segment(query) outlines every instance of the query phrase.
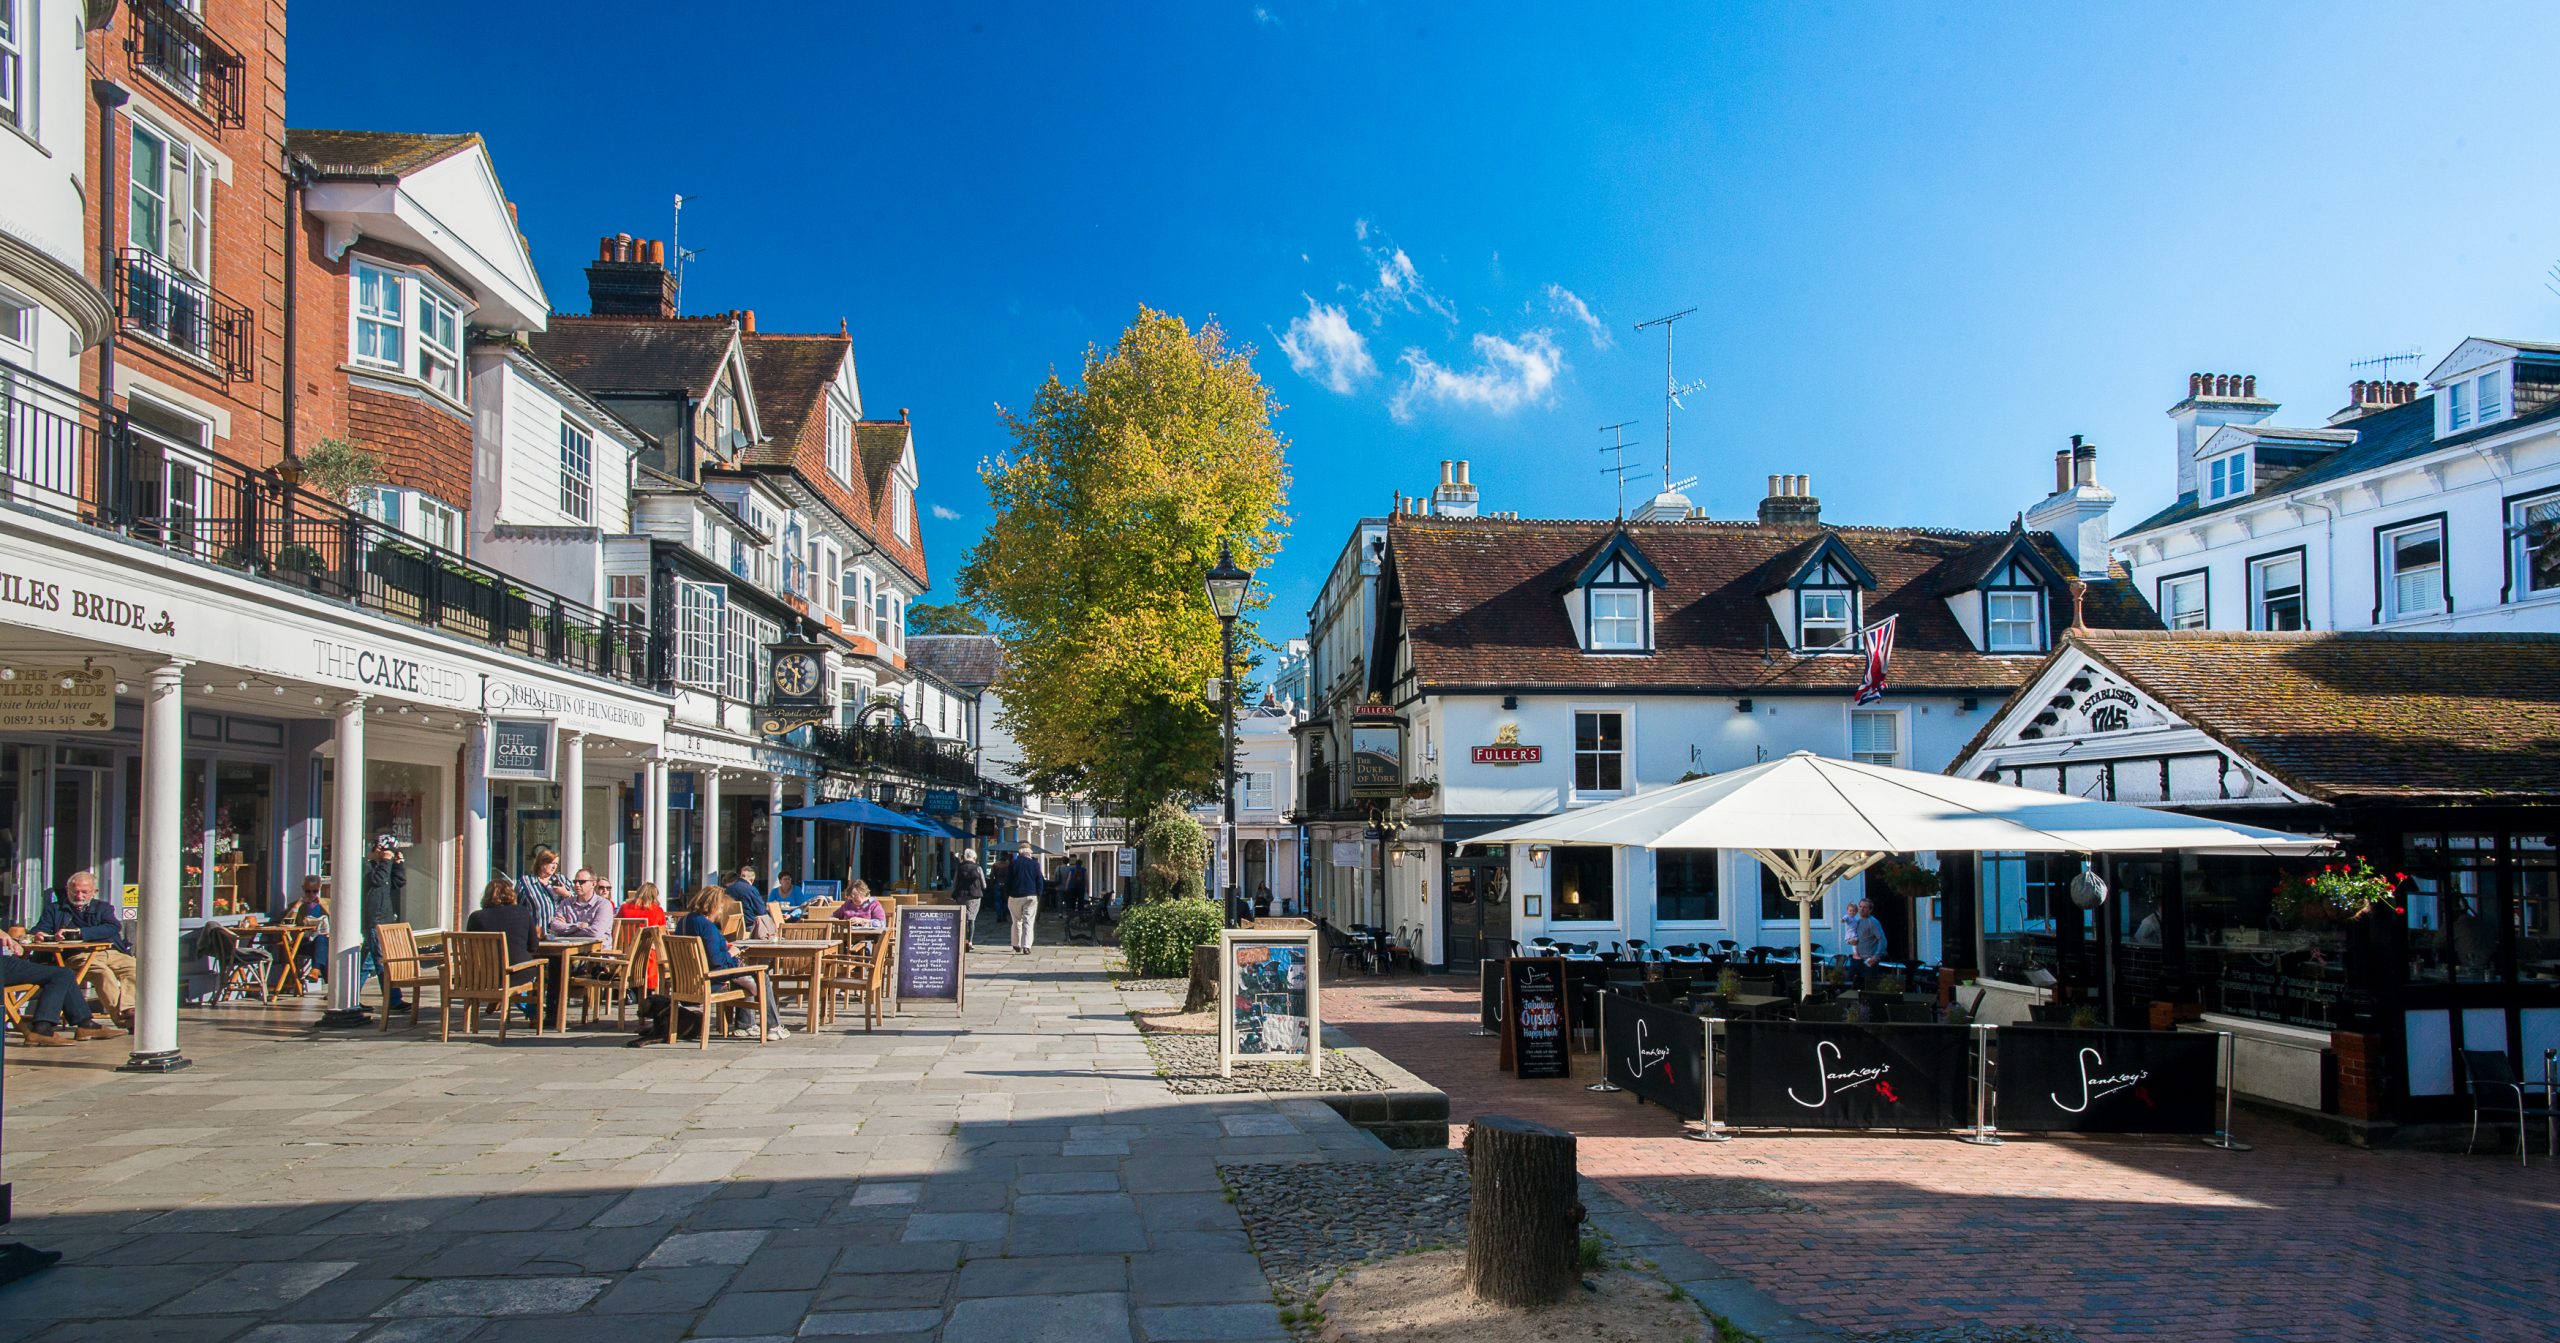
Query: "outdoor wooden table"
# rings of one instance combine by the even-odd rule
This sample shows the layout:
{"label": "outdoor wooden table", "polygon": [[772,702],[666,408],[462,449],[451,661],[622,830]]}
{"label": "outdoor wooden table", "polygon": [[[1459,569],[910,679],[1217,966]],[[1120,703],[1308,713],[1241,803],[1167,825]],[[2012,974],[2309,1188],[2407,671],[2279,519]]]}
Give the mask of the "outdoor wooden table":
{"label": "outdoor wooden table", "polygon": [[578,938],[548,938],[537,941],[538,954],[554,958],[557,968],[553,976],[556,1013],[552,1020],[561,1031],[567,1031],[568,983],[571,962],[579,954],[591,954],[595,948],[604,945],[598,938],[582,937]]}
{"label": "outdoor wooden table", "polygon": [[275,943],[276,952],[269,969],[268,985],[270,996],[285,992],[289,988],[299,989],[295,968],[298,952],[310,929],[306,924],[261,924],[251,926],[232,925],[233,933],[245,941],[263,941]]}
{"label": "outdoor wooden table", "polygon": [[767,966],[768,978],[780,973],[785,962],[804,957],[810,962],[806,969],[808,989],[806,1004],[809,1028],[815,1030],[819,1017],[818,995],[822,992],[827,959],[837,952],[839,943],[826,940],[741,940],[731,945],[743,960]]}
{"label": "outdoor wooden table", "polygon": [[34,940],[30,938],[23,941],[28,957],[46,959],[71,971],[75,979],[85,981],[88,968],[99,952],[112,948],[112,943],[80,940]]}

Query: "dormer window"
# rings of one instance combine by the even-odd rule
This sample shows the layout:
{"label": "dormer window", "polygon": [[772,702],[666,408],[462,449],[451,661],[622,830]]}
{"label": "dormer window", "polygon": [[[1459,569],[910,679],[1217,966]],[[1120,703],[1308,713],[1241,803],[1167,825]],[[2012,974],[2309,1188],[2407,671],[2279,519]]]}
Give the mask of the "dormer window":
{"label": "dormer window", "polygon": [[1863,612],[1863,595],[1877,586],[1876,578],[1835,533],[1821,536],[1781,586],[1768,590],[1772,616],[1783,622],[1793,618],[1793,646],[1802,652],[1852,652]]}
{"label": "dormer window", "polygon": [[2449,383],[2444,386],[2447,432],[2458,432],[2474,426],[2492,423],[2505,417],[2507,410],[2505,373],[2503,369],[2490,369],[2471,377]]}
{"label": "dormer window", "polygon": [[1562,594],[1581,650],[1594,653],[1645,654],[1653,648],[1652,592],[1663,584],[1663,577],[1624,531],[1612,534]]}
{"label": "dormer window", "polygon": [[1630,588],[1592,588],[1588,595],[1589,607],[1590,647],[1595,651],[1642,651],[1646,645],[1644,636],[1646,593],[1642,587]]}
{"label": "dormer window", "polygon": [[2001,566],[1983,585],[1985,648],[1992,653],[2042,652],[2045,647],[2045,589],[2037,574],[2019,559],[2013,558]]}
{"label": "dormer window", "polygon": [[2241,496],[2250,489],[2250,454],[2245,450],[2213,457],[2204,463],[2205,501],[2210,502]]}
{"label": "dormer window", "polygon": [[1798,592],[1799,622],[1799,646],[1806,649],[1829,649],[1848,645],[1855,625],[1856,592],[1851,588],[1807,588]]}

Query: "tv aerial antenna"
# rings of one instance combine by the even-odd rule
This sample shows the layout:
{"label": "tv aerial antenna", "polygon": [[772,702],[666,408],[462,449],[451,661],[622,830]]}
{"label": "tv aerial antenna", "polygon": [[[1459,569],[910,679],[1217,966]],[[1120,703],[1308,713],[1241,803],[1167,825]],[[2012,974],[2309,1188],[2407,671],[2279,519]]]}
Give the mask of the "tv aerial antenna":
{"label": "tv aerial antenna", "polygon": [[[2388,353],[2352,362],[2347,366],[2352,370],[2380,370],[2381,380],[2388,381],[2394,380],[2394,370],[2405,364],[2413,374],[2423,352],[2416,346],[2406,350]],[[2554,272],[2560,275],[2560,263],[2555,263]]]}
{"label": "tv aerial antenna", "polygon": [[675,294],[674,305],[676,315],[682,316],[682,294],[684,273],[687,261],[698,257],[699,252],[686,249],[681,242],[681,214],[688,200],[687,194],[677,193],[673,197],[673,222],[670,243],[673,259],[672,273]]}
{"label": "tv aerial antenna", "polygon": [[1665,417],[1663,475],[1667,481],[1671,471],[1671,447],[1672,411],[1686,409],[1680,399],[1687,394],[1701,389],[1707,384],[1704,378],[1683,385],[1677,378],[1673,364],[1674,324],[1698,310],[1693,306],[1663,317],[1635,324],[1634,330],[1641,331],[1658,326],[1665,331]]}
{"label": "tv aerial antenna", "polygon": [[1622,521],[1626,515],[1624,504],[1624,487],[1629,478],[1642,479],[1651,473],[1636,470],[1625,460],[1624,453],[1629,444],[1625,440],[1623,430],[1639,422],[1627,421],[1599,427],[1599,432],[1614,434],[1614,442],[1601,447],[1600,452],[1610,456],[1610,464],[1601,468],[1601,474],[1615,476],[1617,491],[1617,515]]}

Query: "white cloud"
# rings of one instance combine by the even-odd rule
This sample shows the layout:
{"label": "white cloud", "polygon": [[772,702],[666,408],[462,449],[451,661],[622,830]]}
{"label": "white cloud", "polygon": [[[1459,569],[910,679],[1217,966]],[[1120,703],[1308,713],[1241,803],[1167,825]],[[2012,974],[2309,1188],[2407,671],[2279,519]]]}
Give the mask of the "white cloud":
{"label": "white cloud", "polygon": [[1267,8],[1258,6],[1253,9],[1253,16],[1258,24],[1269,26],[1278,26],[1282,21]]}
{"label": "white cloud", "polygon": [[934,518],[947,521],[959,520],[962,516],[958,511],[940,504],[932,504],[929,510]]}
{"label": "white cloud", "polygon": [[1363,251],[1376,283],[1358,294],[1359,305],[1374,326],[1382,323],[1388,311],[1429,312],[1454,325],[1458,319],[1455,304],[1429,287],[1409,254],[1386,237],[1382,230],[1364,218],[1355,222],[1355,239],[1361,242]]}
{"label": "white cloud", "polygon": [[1323,304],[1308,296],[1308,312],[1292,320],[1277,339],[1293,370],[1337,394],[1349,394],[1379,373],[1377,365],[1369,350],[1366,337],[1350,325],[1345,308]]}
{"label": "white cloud", "polygon": [[1559,284],[1549,283],[1544,290],[1551,309],[1555,314],[1575,323],[1584,329],[1595,349],[1608,349],[1614,346],[1614,337],[1583,299]]}
{"label": "white cloud", "polygon": [[1475,368],[1463,370],[1443,366],[1419,348],[1406,348],[1401,357],[1409,377],[1389,403],[1390,413],[1400,422],[1412,420],[1417,403],[1471,407],[1502,416],[1546,401],[1565,363],[1549,331],[1537,328],[1511,340],[1487,333],[1476,334],[1471,341],[1479,362]]}

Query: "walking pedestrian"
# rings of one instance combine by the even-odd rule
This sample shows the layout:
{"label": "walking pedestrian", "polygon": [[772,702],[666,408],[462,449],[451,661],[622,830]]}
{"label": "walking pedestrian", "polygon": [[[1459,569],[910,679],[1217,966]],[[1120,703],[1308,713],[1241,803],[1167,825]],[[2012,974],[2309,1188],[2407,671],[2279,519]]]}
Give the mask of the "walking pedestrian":
{"label": "walking pedestrian", "polygon": [[1029,843],[1022,843],[1006,872],[1005,887],[1011,919],[1011,944],[1015,954],[1028,954],[1034,945],[1036,923],[1045,881]]}
{"label": "walking pedestrian", "polygon": [[962,851],[953,886],[953,898],[964,910],[963,938],[974,942],[974,934],[986,890],[985,874],[978,861],[978,851],[972,847]]}

